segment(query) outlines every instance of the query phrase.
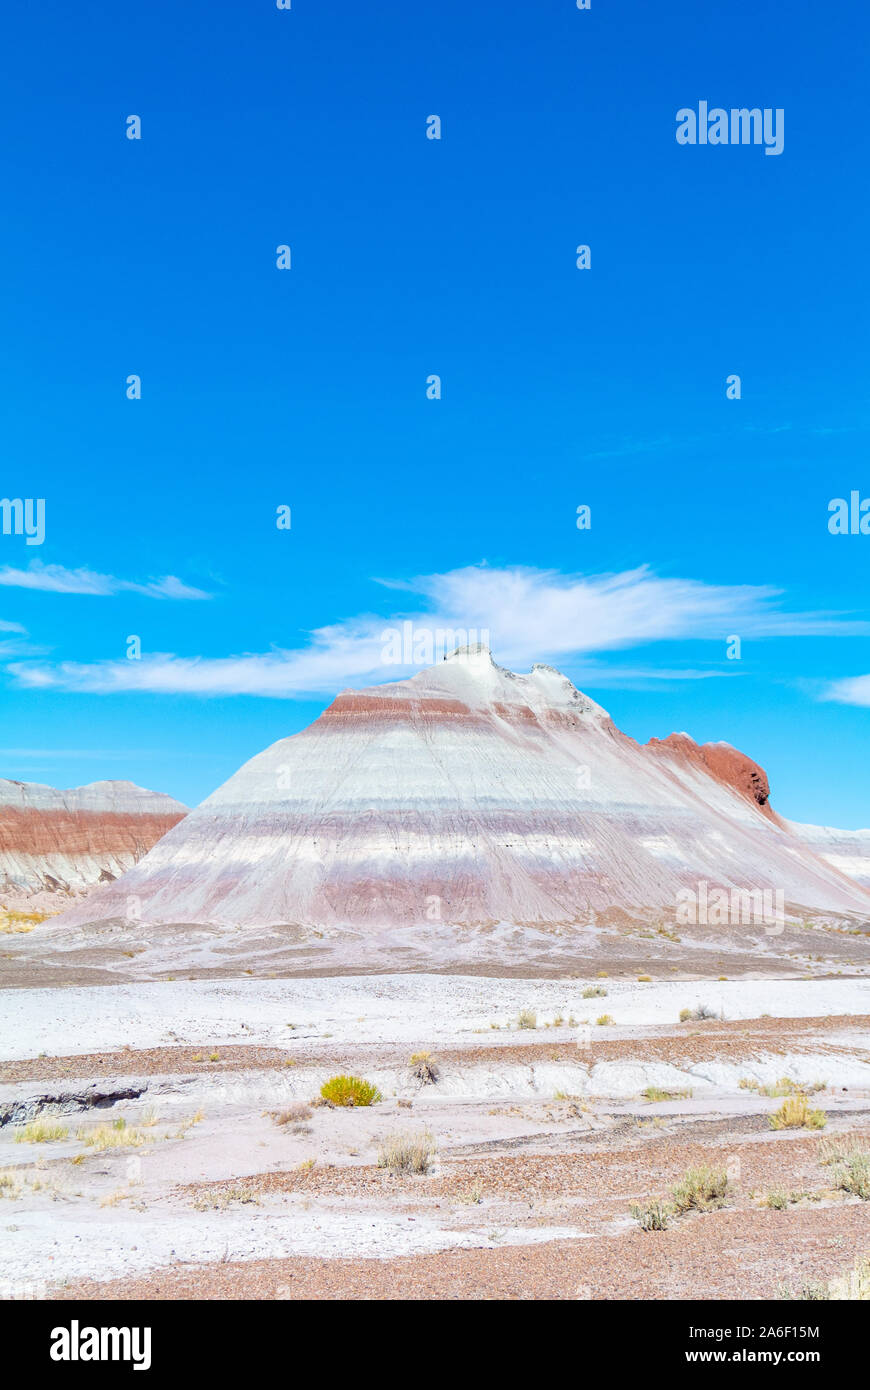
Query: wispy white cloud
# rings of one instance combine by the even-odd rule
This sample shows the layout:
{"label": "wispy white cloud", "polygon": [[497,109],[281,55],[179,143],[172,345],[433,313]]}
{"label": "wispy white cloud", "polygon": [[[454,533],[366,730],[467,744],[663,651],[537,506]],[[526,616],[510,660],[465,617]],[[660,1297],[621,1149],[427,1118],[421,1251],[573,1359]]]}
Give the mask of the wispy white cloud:
{"label": "wispy white cloud", "polygon": [[28,639],[27,630],[21,623],[0,620],[0,634],[12,634],[8,636],[0,636],[0,661],[6,661],[18,658],[43,655],[48,649],[43,646],[33,643]]}
{"label": "wispy white cloud", "polygon": [[[832,613],[786,611],[779,589],[757,586],[715,586],[692,580],[660,578],[645,567],[615,575],[569,575],[520,567],[495,569],[480,565],[404,581],[380,581],[385,587],[414,596],[419,608],[387,616],[361,615],[314,631],[305,647],[214,658],[151,653],[139,661],[111,660],[89,663],[15,663],[8,667],[20,686],[97,693],[132,691],[209,695],[252,695],[288,698],[327,694],[348,683],[396,679],[412,670],[384,661],[385,630],[410,618],[419,630],[488,630],[495,659],[520,670],[539,660],[589,663],[593,655],[664,641],[706,638],[723,643],[730,634],[749,637],[867,634],[870,624]],[[666,679],[709,677],[710,671],[668,669]],[[655,679],[654,670],[622,671],[622,679]],[[609,685],[620,681],[619,668],[611,667]]]}
{"label": "wispy white cloud", "polygon": [[123,592],[132,592],[159,599],[198,600],[208,599],[212,596],[206,592],[187,585],[173,575],[141,583],[119,579],[115,576],[98,573],[84,568],[70,569],[63,566],[34,560],[26,570],[5,566],[0,571],[0,585],[59,594],[110,596]]}
{"label": "wispy white cloud", "polygon": [[870,707],[870,674],[855,677],[843,678],[829,683],[822,691],[819,698],[823,700],[864,707]]}

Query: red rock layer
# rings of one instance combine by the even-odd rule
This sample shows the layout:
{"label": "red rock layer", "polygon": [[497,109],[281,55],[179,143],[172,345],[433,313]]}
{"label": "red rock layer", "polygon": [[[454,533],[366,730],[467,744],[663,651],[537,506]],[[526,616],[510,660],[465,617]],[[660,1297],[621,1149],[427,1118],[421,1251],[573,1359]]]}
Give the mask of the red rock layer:
{"label": "red rock layer", "polygon": [[762,813],[776,824],[781,823],[769,803],[769,784],[765,770],[747,756],[727,743],[710,743],[700,746],[686,734],[674,733],[663,740],[651,739],[647,746],[653,752],[663,748],[672,755],[677,754],[707,772],[722,784],[733,788],[759,808]]}
{"label": "red rock layer", "polygon": [[0,853],[22,853],[32,856],[64,855],[71,858],[86,855],[97,858],[103,855],[126,856],[134,863],[153,846],[163,835],[183,818],[182,813],[132,813],[26,809],[0,805]]}

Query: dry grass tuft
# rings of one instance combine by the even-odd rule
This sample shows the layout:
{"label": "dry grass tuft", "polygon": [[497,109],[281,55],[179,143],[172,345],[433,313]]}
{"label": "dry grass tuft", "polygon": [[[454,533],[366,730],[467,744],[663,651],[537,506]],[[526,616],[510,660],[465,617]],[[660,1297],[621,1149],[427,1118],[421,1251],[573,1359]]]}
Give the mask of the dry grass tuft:
{"label": "dry grass tuft", "polygon": [[60,1122],[35,1119],[20,1128],[16,1128],[14,1137],[16,1142],[38,1143],[59,1141],[67,1138],[69,1132],[67,1127]]}
{"label": "dry grass tuft", "polygon": [[434,1140],[428,1132],[389,1135],[383,1142],[378,1151],[378,1166],[386,1168],[393,1174],[428,1174],[435,1151]]}
{"label": "dry grass tuft", "polygon": [[308,1120],[312,1117],[313,1111],[309,1105],[299,1102],[291,1105],[284,1110],[269,1112],[270,1116],[277,1125],[282,1126],[289,1124],[298,1124]]}
{"label": "dry grass tuft", "polygon": [[138,1127],[128,1126],[122,1118],[110,1124],[102,1124],[90,1129],[83,1127],[79,1129],[76,1136],[79,1141],[98,1152],[115,1148],[138,1147],[148,1142],[149,1138]]}

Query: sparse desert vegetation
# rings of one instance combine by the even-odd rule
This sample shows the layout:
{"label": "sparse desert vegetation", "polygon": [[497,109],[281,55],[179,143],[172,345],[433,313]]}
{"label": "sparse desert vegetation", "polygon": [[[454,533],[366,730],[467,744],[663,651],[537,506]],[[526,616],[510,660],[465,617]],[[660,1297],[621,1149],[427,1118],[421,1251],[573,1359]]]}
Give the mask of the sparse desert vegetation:
{"label": "sparse desert vegetation", "polygon": [[[115,1090],[138,1095],[76,1116],[41,1113],[39,1121],[70,1126],[66,1144],[13,1145],[16,1124],[0,1129],[0,1206],[10,1227],[45,1235],[49,1274],[90,1261],[101,1279],[136,1266],[136,1224],[148,1220],[148,1242],[165,1242],[160,1288],[183,1275],[243,1290],[249,1266],[272,1267],[263,1247],[281,1250],[281,1225],[293,1233],[293,1254],[279,1257],[295,1295],[347,1278],[329,1263],[348,1232],[341,1268],[350,1272],[366,1260],[364,1296],[376,1296],[401,1256],[416,1280],[418,1259],[439,1271],[448,1250],[466,1289],[479,1277],[495,1297],[522,1287],[574,1298],[561,1277],[581,1257],[593,1297],[692,1298],[702,1284],[711,1297],[773,1297],[780,1282],[801,1296],[818,1283],[826,1297],[863,1250],[870,1185],[870,1090],[859,1087],[861,1063],[848,1050],[870,1027],[861,1017],[776,1017],[680,1026],[675,1016],[687,996],[675,981],[636,984],[636,969],[623,969],[601,1003],[622,1026],[588,1028],[580,1041],[554,1028],[569,1016],[570,978],[523,995],[537,1028],[518,1028],[516,984],[462,981],[461,1008],[442,1022],[427,1002],[430,990],[451,988],[430,978],[416,997],[412,1022],[386,999],[409,991],[408,976],[358,1007],[365,983],[318,985],[322,1001],[299,1006],[311,981],[292,987],[299,1024],[293,1042],[295,1069],[287,1073],[283,1008],[272,1044],[226,1042],[216,1066],[191,1067],[192,1046],[182,1037],[147,1054],[123,1046],[87,1062],[99,1099]],[[17,1098],[29,1070],[38,1096],[81,1096],[83,1069],[73,1054],[37,1057],[6,1068]],[[781,1106],[817,1109],[815,1060],[825,1055],[827,1130],[769,1125]],[[49,1222],[97,1215],[98,1266],[89,1250],[56,1246]],[[255,1030],[247,996],[241,1028],[230,1011],[226,1032]],[[179,1253],[178,1211],[186,1212],[185,1255]],[[12,1252],[31,1236],[3,1230]],[[836,1083],[840,1056],[845,1058],[848,1091]],[[653,1015],[653,1026],[636,1022],[638,1008]],[[439,1297],[456,1289],[439,1273]],[[758,1004],[775,1001],[758,988]]]}
{"label": "sparse desert vegetation", "polygon": [[232,1205],[259,1204],[256,1192],[251,1186],[243,1184],[235,1184],[224,1190],[211,1193],[204,1193],[197,1196],[193,1202],[194,1208],[199,1211],[218,1210],[223,1210]]}
{"label": "sparse desert vegetation", "polygon": [[101,1152],[116,1148],[139,1147],[149,1142],[149,1136],[143,1133],[141,1128],[128,1125],[122,1116],[112,1122],[101,1124],[89,1128],[83,1126],[78,1129],[76,1137],[81,1143],[97,1152]]}
{"label": "sparse desert vegetation", "polygon": [[758,1094],[773,1098],[789,1097],[798,1093],[813,1094],[826,1089],[825,1082],[805,1083],[799,1083],[790,1077],[784,1076],[774,1083],[765,1084],[748,1077],[741,1078],[739,1082],[740,1089],[753,1091]]}
{"label": "sparse desert vegetation", "polygon": [[0,907],[0,934],[28,934],[38,925],[47,919],[48,914],[37,912],[26,912]]}
{"label": "sparse desert vegetation", "polygon": [[68,1127],[61,1122],[44,1119],[35,1119],[15,1130],[15,1143],[31,1143],[35,1144],[61,1141],[67,1139],[69,1132]]}
{"label": "sparse desert vegetation", "polygon": [[691,1098],[693,1094],[692,1089],[686,1089],[670,1091],[650,1084],[642,1093],[645,1099],[650,1102],[657,1102],[668,1101],[676,1099],[682,1099]]}

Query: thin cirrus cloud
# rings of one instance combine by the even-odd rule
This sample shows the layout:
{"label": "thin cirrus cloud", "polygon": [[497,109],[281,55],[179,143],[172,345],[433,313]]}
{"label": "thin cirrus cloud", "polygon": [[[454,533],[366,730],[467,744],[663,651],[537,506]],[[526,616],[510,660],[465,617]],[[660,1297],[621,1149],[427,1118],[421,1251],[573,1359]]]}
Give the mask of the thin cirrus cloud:
{"label": "thin cirrus cloud", "polygon": [[863,707],[870,707],[870,674],[839,679],[830,683],[823,692],[821,696],[822,700]]}
{"label": "thin cirrus cloud", "polygon": [[5,566],[0,571],[0,585],[58,594],[109,596],[124,592],[130,592],[160,599],[185,600],[202,600],[211,598],[210,594],[185,584],[175,576],[171,575],[142,583],[120,579],[111,575],[102,574],[83,568],[71,569],[55,564],[45,564],[35,559],[26,570]]}
{"label": "thin cirrus cloud", "polygon": [[524,567],[499,568],[477,565],[408,580],[378,580],[387,589],[413,597],[418,607],[385,617],[366,614],[315,630],[304,647],[218,657],[152,653],[137,661],[115,659],[90,663],[17,662],[7,668],[20,686],[104,694],[131,691],[212,696],[245,695],[290,698],[329,694],[350,681],[392,680],[415,668],[387,662],[385,650],[389,630],[409,619],[417,632],[470,634],[487,630],[496,660],[515,668],[528,667],[533,661],[578,660],[599,683],[620,684],[626,679],[699,679],[712,672],[610,668],[595,661],[595,655],[663,641],[707,638],[722,643],[733,632],[745,637],[854,635],[870,633],[870,623],[834,613],[788,611],[782,605],[782,591],[762,586],[716,586],[693,580],[662,578],[645,567],[617,574],[569,575]]}
{"label": "thin cirrus cloud", "polygon": [[30,641],[25,627],[19,623],[11,621],[0,620],[0,661],[8,661],[14,658],[31,657],[44,655],[47,649]]}

